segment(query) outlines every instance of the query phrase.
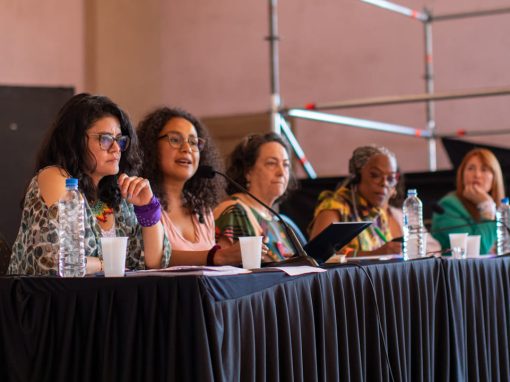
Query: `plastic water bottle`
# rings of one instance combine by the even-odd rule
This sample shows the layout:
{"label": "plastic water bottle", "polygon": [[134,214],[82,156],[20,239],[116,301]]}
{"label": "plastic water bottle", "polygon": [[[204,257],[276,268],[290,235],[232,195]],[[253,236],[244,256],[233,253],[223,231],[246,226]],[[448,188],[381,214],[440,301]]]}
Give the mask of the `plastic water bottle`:
{"label": "plastic water bottle", "polygon": [[59,275],[62,277],[83,277],[86,273],[85,253],[84,242],[85,237],[84,218],[84,200],[78,189],[78,179],[70,178],[66,180],[66,192],[60,200],[58,204],[59,218],[59,240],[60,244],[59,253]]}
{"label": "plastic water bottle", "polygon": [[501,200],[501,203],[496,212],[497,230],[497,255],[502,255],[510,252],[510,235],[509,231],[510,223],[510,212],[509,199],[510,198],[506,197]]}
{"label": "plastic water bottle", "polygon": [[416,189],[408,189],[407,197],[403,205],[403,231],[404,235],[403,246],[403,255],[405,261],[413,258],[425,257],[424,228],[423,223],[422,204],[421,200],[417,197],[417,193]]}

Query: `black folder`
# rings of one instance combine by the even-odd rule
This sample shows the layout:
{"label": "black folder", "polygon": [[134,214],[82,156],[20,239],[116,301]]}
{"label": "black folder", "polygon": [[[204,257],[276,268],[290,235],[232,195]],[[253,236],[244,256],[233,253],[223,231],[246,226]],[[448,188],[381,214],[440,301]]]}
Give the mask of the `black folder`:
{"label": "black folder", "polygon": [[304,248],[308,255],[316,259],[319,264],[323,263],[337,251],[347,244],[365,229],[373,223],[369,221],[364,221],[362,222],[336,222],[331,224],[317,236],[306,244]]}

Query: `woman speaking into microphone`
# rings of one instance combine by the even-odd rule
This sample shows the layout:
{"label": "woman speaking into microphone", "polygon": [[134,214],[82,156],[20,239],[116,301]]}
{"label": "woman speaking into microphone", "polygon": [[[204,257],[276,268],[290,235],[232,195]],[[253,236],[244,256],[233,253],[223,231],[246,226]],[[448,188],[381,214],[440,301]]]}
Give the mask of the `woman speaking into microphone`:
{"label": "woman speaking into microphone", "polygon": [[449,233],[464,233],[481,236],[480,253],[485,254],[494,252],[493,248],[496,241],[496,230],[495,215],[496,209],[504,195],[504,183],[500,164],[492,152],[486,149],[473,149],[465,155],[457,171],[456,182],[456,190],[448,194],[440,200],[439,204],[445,212],[433,214],[431,232],[445,250],[450,247],[449,238]]}
{"label": "woman speaking into microphone", "polygon": [[199,166],[209,166],[221,169],[219,156],[206,128],[199,120],[189,113],[179,108],[160,107],[147,115],[140,123],[137,130],[144,163],[141,174],[150,180],[154,192],[161,202],[163,208],[162,215],[163,226],[172,246],[171,265],[237,265],[241,263],[240,245],[220,247],[215,241],[215,228],[212,210],[218,203],[223,187],[221,178],[205,178],[196,173]]}

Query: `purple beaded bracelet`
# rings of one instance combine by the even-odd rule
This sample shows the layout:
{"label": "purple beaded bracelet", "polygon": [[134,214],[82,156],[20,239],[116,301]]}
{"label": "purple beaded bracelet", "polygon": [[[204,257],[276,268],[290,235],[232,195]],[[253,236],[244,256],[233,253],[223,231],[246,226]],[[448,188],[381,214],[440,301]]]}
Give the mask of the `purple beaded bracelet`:
{"label": "purple beaded bracelet", "polygon": [[134,206],[134,211],[137,217],[139,224],[143,227],[149,227],[154,225],[160,221],[161,217],[161,206],[159,201],[157,197],[153,195],[153,196],[148,204],[143,206]]}

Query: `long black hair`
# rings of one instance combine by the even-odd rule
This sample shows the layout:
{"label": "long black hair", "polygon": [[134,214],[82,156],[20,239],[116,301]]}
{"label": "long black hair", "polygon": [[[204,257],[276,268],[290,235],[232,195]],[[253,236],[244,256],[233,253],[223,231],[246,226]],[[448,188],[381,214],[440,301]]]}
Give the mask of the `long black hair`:
{"label": "long black hair", "polygon": [[116,175],[106,176],[102,178],[96,189],[91,178],[88,174],[95,170],[96,164],[91,162],[92,154],[88,148],[88,138],[86,131],[96,122],[102,118],[109,116],[115,117],[119,122],[122,135],[130,136],[130,144],[126,151],[122,152],[119,164],[119,172],[134,176],[140,167],[141,159],[138,150],[137,137],[126,113],[117,105],[107,97],[82,93],[69,99],[60,110],[52,127],[48,132],[38,153],[36,163],[36,172],[47,166],[57,166],[62,168],[73,177],[79,179],[79,187],[89,202],[98,199],[107,203],[110,207],[115,208],[119,206],[121,198]]}
{"label": "long black hair", "polygon": [[[223,167],[216,147],[211,139],[207,129],[200,120],[181,108],[160,107],[148,114],[139,124],[137,130],[140,146],[143,152],[143,161],[142,176],[150,180],[153,191],[159,199],[164,208],[168,209],[168,203],[165,191],[163,187],[163,176],[160,166],[160,160],[157,146],[158,138],[162,130],[169,121],[174,118],[182,118],[190,122],[196,130],[198,137],[206,139],[205,147],[200,153],[199,165],[207,165],[221,171]],[[197,214],[201,217],[206,210],[214,208],[223,194],[224,186],[223,180],[218,177],[208,179],[194,175],[184,185],[182,198],[184,207]]]}

